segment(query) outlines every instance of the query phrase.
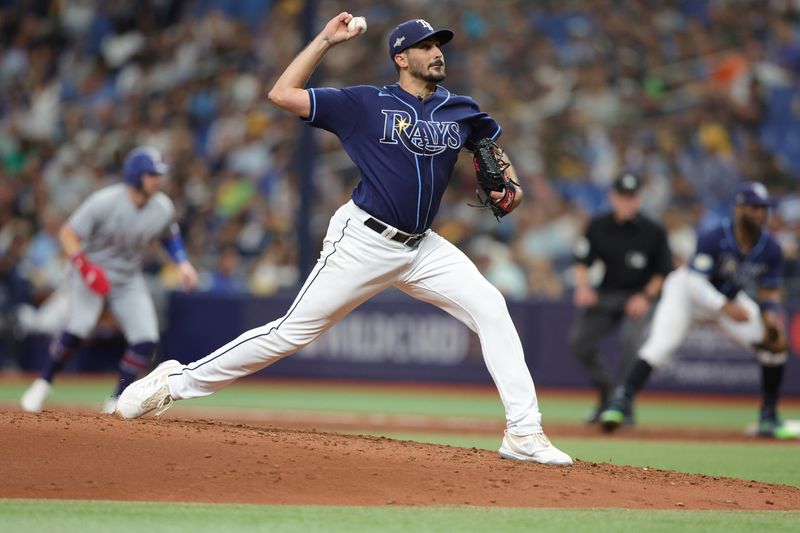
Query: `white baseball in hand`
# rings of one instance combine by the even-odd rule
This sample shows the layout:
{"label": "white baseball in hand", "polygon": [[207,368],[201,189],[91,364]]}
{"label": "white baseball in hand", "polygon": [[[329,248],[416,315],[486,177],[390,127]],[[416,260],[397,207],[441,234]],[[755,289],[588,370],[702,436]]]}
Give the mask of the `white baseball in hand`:
{"label": "white baseball in hand", "polygon": [[367,28],[367,22],[363,16],[354,16],[348,24],[348,31],[352,33],[352,32],[357,31],[358,33],[362,33],[366,32]]}

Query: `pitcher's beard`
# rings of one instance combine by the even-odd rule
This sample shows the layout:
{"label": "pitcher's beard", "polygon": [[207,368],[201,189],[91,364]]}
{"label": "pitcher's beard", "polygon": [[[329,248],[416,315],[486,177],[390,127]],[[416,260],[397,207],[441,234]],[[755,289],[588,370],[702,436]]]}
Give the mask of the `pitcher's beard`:
{"label": "pitcher's beard", "polygon": [[424,70],[417,65],[412,65],[410,72],[416,78],[429,83],[438,83],[442,81],[446,78],[446,72],[443,64],[440,72],[433,72],[427,69]]}
{"label": "pitcher's beard", "polygon": [[447,77],[443,69],[441,73],[427,73],[420,78],[425,81],[431,83],[438,83],[444,80]]}

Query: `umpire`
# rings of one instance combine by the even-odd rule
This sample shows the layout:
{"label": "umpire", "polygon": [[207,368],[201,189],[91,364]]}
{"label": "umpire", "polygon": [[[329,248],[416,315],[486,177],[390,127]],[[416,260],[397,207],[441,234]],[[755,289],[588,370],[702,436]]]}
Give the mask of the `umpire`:
{"label": "umpire", "polygon": [[[575,247],[575,288],[573,300],[579,311],[569,335],[569,342],[572,352],[576,355],[599,394],[598,405],[586,422],[597,423],[600,414],[606,407],[617,381],[626,374],[637,358],[637,354],[663,281],[672,268],[672,259],[665,230],[660,225],[639,213],[641,181],[637,174],[625,173],[616,178],[609,194],[611,212],[598,215],[591,219],[586,232]],[[613,378],[599,356],[598,342],[618,326],[622,359],[617,376]],[[605,263],[605,272],[598,288],[593,288],[589,279],[589,269],[597,259]],[[633,424],[633,413],[626,413],[626,423]]]}

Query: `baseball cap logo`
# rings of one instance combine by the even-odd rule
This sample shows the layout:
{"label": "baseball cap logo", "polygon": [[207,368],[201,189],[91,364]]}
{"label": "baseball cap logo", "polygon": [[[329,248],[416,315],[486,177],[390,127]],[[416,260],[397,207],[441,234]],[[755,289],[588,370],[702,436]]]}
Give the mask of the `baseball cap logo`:
{"label": "baseball cap logo", "polygon": [[636,178],[629,174],[623,177],[621,183],[622,186],[627,189],[635,189],[637,185],[637,183]]}
{"label": "baseball cap logo", "polygon": [[421,24],[425,29],[432,32],[434,30],[433,29],[432,25],[423,19],[417,19],[417,23]]}
{"label": "baseball cap logo", "polygon": [[427,39],[434,39],[440,47],[450,41],[453,37],[453,32],[448,29],[435,30],[431,24],[423,19],[411,19],[397,26],[392,32],[388,41],[390,58],[393,59],[395,55],[400,53],[407,48]]}
{"label": "baseball cap logo", "polygon": [[772,206],[774,203],[770,198],[768,189],[763,183],[751,181],[747,181],[740,184],[734,199],[735,203],[741,205]]}
{"label": "baseball cap logo", "polygon": [[639,190],[641,186],[640,178],[634,174],[626,171],[625,173],[620,175],[615,178],[613,185],[614,190],[621,194],[630,195],[636,194]]}

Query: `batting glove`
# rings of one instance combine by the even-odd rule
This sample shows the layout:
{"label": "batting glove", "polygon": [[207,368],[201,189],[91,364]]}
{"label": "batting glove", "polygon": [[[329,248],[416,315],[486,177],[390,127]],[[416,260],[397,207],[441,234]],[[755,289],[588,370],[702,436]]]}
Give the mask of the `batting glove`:
{"label": "batting glove", "polygon": [[106,296],[109,292],[111,287],[104,270],[99,266],[92,263],[86,258],[83,252],[72,256],[71,261],[78,270],[89,288],[94,292],[101,296]]}

